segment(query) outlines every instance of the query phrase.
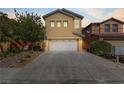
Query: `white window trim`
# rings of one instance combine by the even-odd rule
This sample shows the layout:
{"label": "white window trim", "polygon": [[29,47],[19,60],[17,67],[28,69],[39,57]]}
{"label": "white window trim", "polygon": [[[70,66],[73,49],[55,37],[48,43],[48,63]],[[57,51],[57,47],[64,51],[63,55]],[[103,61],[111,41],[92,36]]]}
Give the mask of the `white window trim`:
{"label": "white window trim", "polygon": [[[68,27],[68,21],[63,21],[63,27]],[[65,23],[66,23],[66,24],[65,25]]]}
{"label": "white window trim", "polygon": [[[57,26],[57,27],[61,27],[61,22],[62,21],[57,21]],[[60,24],[58,25],[59,22]]]}
{"label": "white window trim", "polygon": [[[55,27],[55,21],[50,21],[50,25],[51,27]],[[52,25],[52,23],[53,23],[53,24]]]}
{"label": "white window trim", "polygon": [[80,27],[80,20],[76,19],[74,21],[74,27],[75,29],[79,29]]}

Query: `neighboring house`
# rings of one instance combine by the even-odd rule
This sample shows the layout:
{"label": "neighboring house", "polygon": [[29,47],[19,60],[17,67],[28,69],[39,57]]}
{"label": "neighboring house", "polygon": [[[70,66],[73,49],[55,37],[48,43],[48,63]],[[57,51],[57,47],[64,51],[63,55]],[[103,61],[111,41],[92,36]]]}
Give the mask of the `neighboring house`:
{"label": "neighboring house", "polygon": [[111,19],[108,19],[102,22],[98,23],[92,23],[88,25],[88,26],[83,29],[82,33],[85,34],[85,38],[84,39],[86,46],[86,48],[88,48],[90,43],[91,42],[95,40],[104,40],[110,43],[114,46],[124,46],[124,26],[123,28],[124,22],[114,18],[109,18]]}
{"label": "neighboring house", "polygon": [[82,38],[77,35],[80,35],[82,30],[81,23],[82,18],[83,20],[83,16],[80,15],[70,11],[66,9],[58,9],[45,15],[43,17],[45,21],[46,31],[46,36],[47,38],[45,42],[46,42],[46,50],[49,51],[81,51],[82,49]]}

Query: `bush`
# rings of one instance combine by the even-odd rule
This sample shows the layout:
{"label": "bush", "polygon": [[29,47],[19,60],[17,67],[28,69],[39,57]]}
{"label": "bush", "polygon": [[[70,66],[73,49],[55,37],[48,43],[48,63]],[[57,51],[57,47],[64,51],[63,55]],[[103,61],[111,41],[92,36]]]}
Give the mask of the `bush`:
{"label": "bush", "polygon": [[11,48],[10,50],[9,48],[7,52],[10,53],[18,53],[19,51],[19,49],[15,48]]}
{"label": "bush", "polygon": [[123,63],[124,63],[124,56],[120,56],[119,59],[120,62]]}
{"label": "bush", "polygon": [[91,44],[90,52],[100,56],[104,56],[105,55],[110,54],[112,45],[110,43],[103,41],[96,41],[92,43]]}
{"label": "bush", "polygon": [[20,49],[13,48],[9,49],[7,51],[1,52],[0,53],[0,57],[2,57],[13,56],[20,51],[18,50]]}
{"label": "bush", "polygon": [[0,52],[0,57],[6,57],[7,56],[6,52]]}
{"label": "bush", "polygon": [[12,56],[19,52],[19,49],[13,48],[12,48],[7,51],[6,52],[8,56]]}
{"label": "bush", "polygon": [[42,48],[39,46],[34,46],[33,49],[35,51],[42,51]]}

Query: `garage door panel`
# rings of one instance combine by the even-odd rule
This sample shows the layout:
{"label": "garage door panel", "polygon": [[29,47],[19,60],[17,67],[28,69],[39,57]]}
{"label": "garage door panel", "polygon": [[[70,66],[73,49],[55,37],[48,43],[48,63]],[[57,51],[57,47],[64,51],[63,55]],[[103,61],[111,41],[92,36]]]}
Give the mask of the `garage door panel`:
{"label": "garage door panel", "polygon": [[52,51],[77,51],[77,41],[75,40],[51,40],[49,44],[49,50]]}

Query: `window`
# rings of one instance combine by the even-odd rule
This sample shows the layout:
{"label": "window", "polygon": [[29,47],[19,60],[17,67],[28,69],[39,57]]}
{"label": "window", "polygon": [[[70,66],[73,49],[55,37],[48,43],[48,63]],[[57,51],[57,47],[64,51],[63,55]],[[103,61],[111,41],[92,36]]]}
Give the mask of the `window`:
{"label": "window", "polygon": [[99,27],[96,27],[96,32],[99,32]]}
{"label": "window", "polygon": [[94,32],[98,33],[99,31],[99,26],[95,25],[93,25],[92,28],[92,32]]}
{"label": "window", "polygon": [[64,21],[63,24],[64,27],[67,27],[68,25],[68,21]]}
{"label": "window", "polygon": [[110,24],[105,24],[104,31],[105,32],[110,32]]}
{"label": "window", "polygon": [[75,29],[80,28],[80,20],[74,20],[74,28],[77,28]]}
{"label": "window", "polygon": [[95,32],[99,32],[99,26],[96,26],[95,31]]}
{"label": "window", "polygon": [[55,22],[54,21],[50,21],[50,23],[51,27],[55,27]]}
{"label": "window", "polygon": [[118,24],[112,24],[112,32],[118,32]]}
{"label": "window", "polygon": [[61,27],[61,21],[57,21],[57,27]]}

